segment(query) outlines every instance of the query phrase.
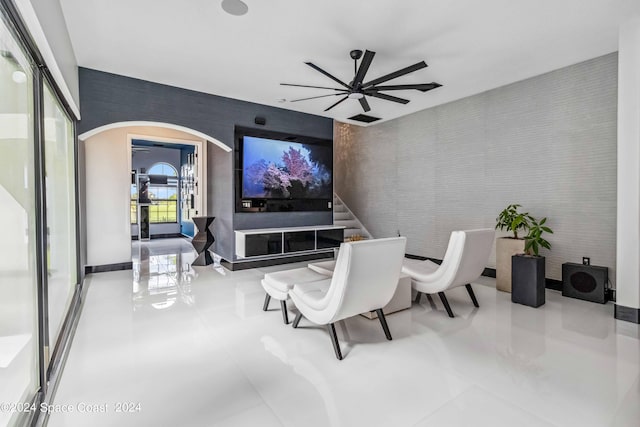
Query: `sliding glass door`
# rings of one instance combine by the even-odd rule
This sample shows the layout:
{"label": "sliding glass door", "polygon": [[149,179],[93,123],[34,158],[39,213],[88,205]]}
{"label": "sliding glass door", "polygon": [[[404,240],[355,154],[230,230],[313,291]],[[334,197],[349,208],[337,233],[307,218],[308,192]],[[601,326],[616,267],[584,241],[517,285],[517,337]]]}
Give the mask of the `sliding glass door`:
{"label": "sliding glass door", "polygon": [[[40,386],[38,357],[39,349],[37,293],[38,271],[36,235],[36,214],[34,116],[34,98],[32,65],[12,34],[3,18],[0,22],[0,220],[2,237],[0,247],[0,402],[14,404],[30,401]],[[20,414],[15,409],[0,411],[0,427],[15,422]]]}
{"label": "sliding glass door", "polygon": [[72,302],[79,302],[76,205],[76,165],[74,124],[59,96],[50,74],[11,3],[0,0],[0,225],[2,229],[0,243],[0,405],[0,427],[19,425],[32,422],[51,382],[56,380],[64,346],[68,341],[70,326],[65,320],[69,313],[74,313]]}
{"label": "sliding glass door", "polygon": [[74,145],[73,124],[64,111],[48,84],[44,83],[43,94],[45,177],[47,240],[47,285],[49,345],[53,348],[58,339],[65,315],[69,308],[77,280],[76,261],[74,171]]}

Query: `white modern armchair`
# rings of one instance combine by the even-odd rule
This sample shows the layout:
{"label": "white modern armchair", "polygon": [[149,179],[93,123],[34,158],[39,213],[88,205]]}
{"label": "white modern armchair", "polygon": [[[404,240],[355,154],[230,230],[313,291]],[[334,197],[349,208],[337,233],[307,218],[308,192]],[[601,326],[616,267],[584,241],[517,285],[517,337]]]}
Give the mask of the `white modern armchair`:
{"label": "white modern armchair", "polygon": [[496,232],[492,229],[475,229],[477,230],[452,231],[448,246],[441,265],[435,263],[429,260],[422,261],[410,259],[405,259],[403,265],[402,272],[410,276],[412,280],[412,286],[417,292],[416,300],[419,304],[421,293],[432,294],[437,293],[450,317],[455,317],[444,293],[448,289],[464,285],[468,292],[475,307],[479,307],[478,303],[470,283],[480,277],[488,261]]}
{"label": "white modern armchair", "polygon": [[345,243],[341,245],[332,278],[321,281],[294,286],[289,295],[299,311],[293,323],[293,327],[297,328],[302,316],[319,325],[327,325],[336,356],[341,361],[342,356],[334,325],[337,321],[363,313],[375,311],[388,340],[392,339],[382,308],[390,301],[396,289],[405,251],[406,237],[367,240]]}

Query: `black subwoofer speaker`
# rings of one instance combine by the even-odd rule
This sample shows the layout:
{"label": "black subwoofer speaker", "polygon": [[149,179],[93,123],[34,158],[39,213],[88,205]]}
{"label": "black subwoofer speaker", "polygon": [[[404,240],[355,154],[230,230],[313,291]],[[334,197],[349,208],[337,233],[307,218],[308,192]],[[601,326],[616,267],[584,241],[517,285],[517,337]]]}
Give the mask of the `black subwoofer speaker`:
{"label": "black subwoofer speaker", "polygon": [[608,279],[608,267],[603,267],[579,264],[575,263],[564,263],[562,266],[562,295],[599,303],[607,303],[607,296],[606,292]]}

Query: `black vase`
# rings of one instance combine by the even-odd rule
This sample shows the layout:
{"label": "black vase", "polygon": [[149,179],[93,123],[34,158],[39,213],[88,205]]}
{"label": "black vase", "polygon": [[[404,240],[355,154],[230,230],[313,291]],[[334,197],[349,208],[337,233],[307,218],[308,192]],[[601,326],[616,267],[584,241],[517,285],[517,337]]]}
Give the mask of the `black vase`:
{"label": "black vase", "polygon": [[205,266],[213,263],[213,259],[209,251],[209,247],[214,243],[215,239],[210,229],[215,217],[191,217],[198,230],[191,242],[194,248],[197,252],[198,256],[192,263],[192,265],[199,266]]}
{"label": "black vase", "polygon": [[536,308],[545,304],[545,257],[541,256],[532,256],[521,254],[512,256],[512,292],[511,296],[512,302],[521,304]]}

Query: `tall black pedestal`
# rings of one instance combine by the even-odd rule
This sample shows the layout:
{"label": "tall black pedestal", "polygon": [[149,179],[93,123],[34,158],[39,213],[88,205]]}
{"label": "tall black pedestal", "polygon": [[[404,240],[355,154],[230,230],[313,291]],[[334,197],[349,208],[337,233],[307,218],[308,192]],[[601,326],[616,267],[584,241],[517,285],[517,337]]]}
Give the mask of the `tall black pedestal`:
{"label": "tall black pedestal", "polygon": [[210,229],[215,217],[192,217],[192,218],[198,231],[191,242],[198,254],[198,256],[192,263],[192,265],[199,266],[204,266],[212,264],[213,260],[211,254],[208,249],[214,243],[215,239]]}
{"label": "tall black pedestal", "polygon": [[149,204],[138,204],[138,209],[139,213],[138,218],[138,224],[139,240],[150,240],[150,225]]}
{"label": "tall black pedestal", "polygon": [[529,256],[521,254],[512,256],[512,302],[521,304],[536,308],[545,304],[545,257],[541,256]]}

